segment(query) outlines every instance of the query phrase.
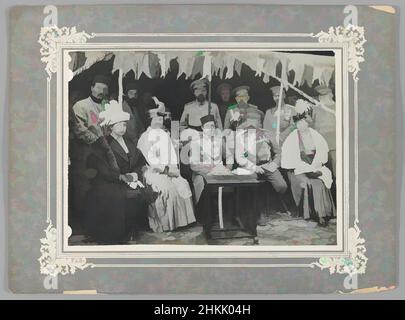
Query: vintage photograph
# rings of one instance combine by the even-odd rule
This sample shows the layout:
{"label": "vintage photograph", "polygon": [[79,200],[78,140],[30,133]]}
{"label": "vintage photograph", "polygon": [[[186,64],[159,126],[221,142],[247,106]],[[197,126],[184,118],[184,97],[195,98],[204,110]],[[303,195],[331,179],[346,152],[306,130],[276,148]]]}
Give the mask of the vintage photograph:
{"label": "vintage photograph", "polygon": [[69,51],[69,69],[73,73],[68,85],[68,191],[68,224],[71,229],[68,246],[143,245],[336,246],[338,240],[337,229],[342,209],[336,193],[342,188],[342,142],[340,114],[342,99],[337,99],[337,64],[336,51],[323,49],[221,50],[129,50],[103,51],[99,50]]}

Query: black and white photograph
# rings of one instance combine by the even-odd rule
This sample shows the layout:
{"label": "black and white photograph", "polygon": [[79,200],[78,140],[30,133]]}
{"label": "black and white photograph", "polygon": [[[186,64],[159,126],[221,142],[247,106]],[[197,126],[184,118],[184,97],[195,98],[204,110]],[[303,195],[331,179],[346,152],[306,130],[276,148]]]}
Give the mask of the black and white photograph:
{"label": "black and white photograph", "polygon": [[337,246],[342,222],[342,186],[343,182],[342,133],[342,74],[338,50],[320,48],[310,49],[304,47],[295,49],[211,49],[95,50],[69,51],[68,110],[66,176],[68,180],[67,197],[67,223],[70,228],[68,243],[69,247],[112,245],[116,246],[165,245],[231,246],[267,246],[285,248]]}

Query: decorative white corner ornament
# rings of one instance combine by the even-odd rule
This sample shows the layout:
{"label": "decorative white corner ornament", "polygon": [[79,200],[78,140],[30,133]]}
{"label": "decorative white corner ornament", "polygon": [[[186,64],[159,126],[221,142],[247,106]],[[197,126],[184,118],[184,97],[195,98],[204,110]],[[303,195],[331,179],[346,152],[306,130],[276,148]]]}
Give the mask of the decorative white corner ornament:
{"label": "decorative white corner ornament", "polygon": [[[58,28],[57,26],[41,27],[40,36],[38,42],[41,46],[40,50],[41,56],[41,61],[46,64],[45,69],[48,75],[47,80],[47,95],[50,96],[50,82],[52,74],[57,72],[58,60],[58,43],[86,43],[88,39],[95,37],[95,34],[87,34],[85,31],[77,32],[76,27],[66,27]],[[81,257],[76,258],[62,259],[56,257],[57,240],[55,227],[53,227],[48,212],[47,222],[49,223],[45,231],[46,237],[41,239],[41,249],[40,247],[41,256],[38,260],[40,263],[40,270],[41,274],[55,276],[59,274],[65,275],[75,273],[77,269],[83,270],[88,267],[94,267],[95,264],[87,263],[85,258]],[[48,119],[49,117],[50,101],[48,98],[47,105]],[[48,152],[49,154],[49,127],[48,129]],[[48,174],[48,189],[49,187],[49,172]],[[48,154],[48,162],[50,161]]]}
{"label": "decorative white corner ornament", "polygon": [[364,50],[363,46],[366,41],[364,34],[364,27],[355,26],[350,24],[344,28],[344,26],[332,27],[329,28],[328,32],[322,31],[312,36],[318,38],[318,41],[322,43],[348,43],[348,69],[353,75],[353,81],[358,81],[357,73],[360,71],[359,63],[364,62]]}
{"label": "decorative white corner ornament", "polygon": [[74,274],[77,269],[83,270],[89,267],[93,268],[95,265],[91,263],[87,263],[85,258],[81,257],[67,258],[57,258],[56,251],[57,232],[55,226],[54,228],[51,221],[48,226],[45,230],[45,237],[40,240],[41,244],[40,253],[41,251],[41,256],[38,260],[40,264],[40,270],[41,274],[53,276],[61,275]]}
{"label": "decorative white corner ornament", "polygon": [[366,270],[366,264],[368,259],[365,255],[366,250],[365,245],[365,240],[360,237],[360,230],[356,222],[354,227],[349,228],[349,235],[348,239],[349,245],[349,257],[324,257],[320,258],[318,262],[311,263],[311,266],[316,267],[323,269],[329,269],[330,274],[347,274],[351,276],[355,274],[364,274]]}
{"label": "decorative white corner ornament", "polygon": [[40,60],[46,63],[45,69],[47,73],[49,78],[51,78],[52,74],[56,72],[57,68],[57,43],[86,43],[88,39],[96,37],[94,33],[88,34],[83,31],[77,33],[76,27],[65,27],[59,28],[56,26],[50,26],[48,27],[42,27],[41,29],[40,36],[38,42],[41,46],[40,52],[42,56]]}

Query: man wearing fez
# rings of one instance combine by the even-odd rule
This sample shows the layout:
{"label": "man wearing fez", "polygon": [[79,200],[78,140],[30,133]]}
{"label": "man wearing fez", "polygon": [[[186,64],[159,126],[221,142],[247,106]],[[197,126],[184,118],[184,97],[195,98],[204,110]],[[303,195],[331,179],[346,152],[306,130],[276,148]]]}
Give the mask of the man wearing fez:
{"label": "man wearing fez", "polygon": [[229,107],[225,117],[224,129],[237,129],[241,125],[247,121],[250,120],[258,123],[258,127],[262,129],[264,114],[257,106],[248,103],[250,97],[249,95],[250,87],[246,86],[239,86],[233,90],[233,94],[235,98],[237,104]]}
{"label": "man wearing fez", "polygon": [[72,158],[71,160],[72,168],[72,183],[74,190],[74,205],[77,215],[81,210],[84,197],[89,188],[89,178],[87,172],[87,158],[91,150],[91,146],[95,143],[102,145],[108,146],[102,129],[100,126],[101,119],[99,119],[100,112],[104,111],[104,104],[107,100],[109,83],[109,78],[103,75],[96,75],[93,80],[91,86],[91,91],[90,96],[73,104],[73,109],[71,122],[74,136],[70,145]]}
{"label": "man wearing fez", "polygon": [[213,222],[211,206],[207,192],[204,191],[205,183],[205,176],[213,174],[226,175],[231,174],[230,170],[223,165],[223,156],[225,152],[221,131],[215,126],[215,118],[212,114],[201,117],[200,121],[201,121],[202,132],[191,141],[191,146],[190,167],[193,173],[192,175],[192,179],[195,195],[195,200],[197,211],[197,220],[203,225],[204,231],[208,240],[211,237],[210,232]]}
{"label": "man wearing fez", "polygon": [[126,85],[126,94],[124,97],[123,106],[123,111],[130,114],[130,118],[127,124],[127,130],[126,135],[130,138],[136,143],[140,136],[145,130],[145,123],[143,123],[141,114],[145,110],[139,110],[141,107],[139,99],[139,92],[136,83],[131,82]]}
{"label": "man wearing fez", "polygon": [[222,129],[222,124],[220,114],[217,106],[214,102],[209,103],[207,100],[207,92],[208,82],[205,78],[196,80],[191,83],[190,87],[194,94],[196,100],[186,104],[180,120],[180,127],[183,129],[189,128],[201,131],[201,117],[205,116],[210,114],[214,116],[215,127]]}
{"label": "man wearing fez", "polygon": [[[316,130],[324,137],[328,144],[329,148],[329,160],[330,168],[334,176],[336,177],[336,118],[334,114],[325,110],[318,106],[314,108],[312,118],[313,122],[311,126]],[[336,109],[335,102],[333,99],[333,92],[328,86],[324,85],[320,85],[315,87],[315,91],[319,94],[318,99],[322,105],[328,108],[333,111],[337,110]]]}
{"label": "man wearing fez", "polygon": [[222,123],[225,123],[225,118],[228,108],[231,104],[231,96],[232,86],[228,83],[225,82],[220,84],[217,88],[217,93],[220,99],[220,102],[218,103],[219,111],[221,117]]}
{"label": "man wearing fez", "polygon": [[[275,104],[267,110],[265,116],[263,124],[263,128],[268,131],[269,131],[276,137],[277,132],[278,118],[278,103],[281,98],[280,117],[280,122],[279,139],[280,147],[289,134],[294,128],[294,125],[292,117],[295,113],[295,110],[293,106],[285,103],[286,90],[284,88],[280,96],[280,86],[273,86],[270,90],[272,91],[273,99]],[[290,98],[292,101],[294,100]]]}

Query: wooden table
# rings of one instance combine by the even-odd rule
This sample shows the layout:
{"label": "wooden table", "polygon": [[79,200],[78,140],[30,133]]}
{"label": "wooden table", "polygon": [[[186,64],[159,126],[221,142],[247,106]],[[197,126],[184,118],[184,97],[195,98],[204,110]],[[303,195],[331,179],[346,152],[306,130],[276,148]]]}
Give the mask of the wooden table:
{"label": "wooden table", "polygon": [[[222,191],[224,187],[232,187],[236,188],[236,207],[238,211],[239,206],[239,202],[242,200],[240,194],[240,189],[245,187],[256,188],[266,181],[257,179],[257,174],[247,175],[226,175],[222,176],[216,175],[203,175],[206,183],[205,187],[209,191],[218,191],[218,204],[219,226],[221,230],[224,230],[223,212],[222,199]],[[257,224],[246,230],[251,233],[251,237],[255,238],[257,234],[256,230]],[[257,192],[255,192],[253,201],[254,211],[257,211]]]}

